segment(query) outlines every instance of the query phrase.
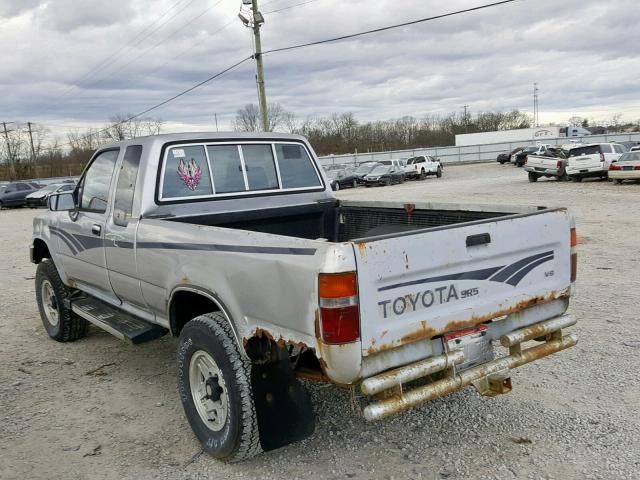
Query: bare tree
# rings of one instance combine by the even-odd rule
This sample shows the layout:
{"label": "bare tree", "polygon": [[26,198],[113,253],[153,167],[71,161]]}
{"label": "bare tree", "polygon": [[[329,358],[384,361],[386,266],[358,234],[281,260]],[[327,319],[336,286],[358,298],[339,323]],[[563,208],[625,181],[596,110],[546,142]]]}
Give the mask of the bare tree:
{"label": "bare tree", "polygon": [[117,141],[143,136],[159,134],[162,127],[163,121],[159,119],[147,117],[148,118],[139,118],[131,119],[134,114],[117,114],[110,118],[110,124],[103,129],[103,136],[107,139]]}
{"label": "bare tree", "polygon": [[259,126],[260,120],[260,114],[258,106],[254,104],[248,104],[236,111],[236,117],[233,125],[234,131],[251,132],[255,132],[260,130]]}

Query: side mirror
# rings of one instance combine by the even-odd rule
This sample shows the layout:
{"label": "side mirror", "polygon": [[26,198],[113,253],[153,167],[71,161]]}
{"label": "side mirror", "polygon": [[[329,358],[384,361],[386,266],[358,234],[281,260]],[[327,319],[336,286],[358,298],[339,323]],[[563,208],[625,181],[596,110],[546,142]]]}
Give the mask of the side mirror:
{"label": "side mirror", "polygon": [[50,211],[70,211],[75,209],[75,203],[73,193],[69,192],[59,193],[51,194],[48,198],[48,206]]}

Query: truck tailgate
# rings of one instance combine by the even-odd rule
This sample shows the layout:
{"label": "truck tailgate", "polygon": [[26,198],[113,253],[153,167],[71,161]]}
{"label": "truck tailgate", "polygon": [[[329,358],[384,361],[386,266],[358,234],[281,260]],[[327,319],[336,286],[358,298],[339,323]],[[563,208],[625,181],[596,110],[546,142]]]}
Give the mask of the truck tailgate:
{"label": "truck tailgate", "polygon": [[364,356],[494,319],[535,304],[549,302],[570,285],[570,215],[564,208],[491,219],[354,241],[360,297],[362,347]]}

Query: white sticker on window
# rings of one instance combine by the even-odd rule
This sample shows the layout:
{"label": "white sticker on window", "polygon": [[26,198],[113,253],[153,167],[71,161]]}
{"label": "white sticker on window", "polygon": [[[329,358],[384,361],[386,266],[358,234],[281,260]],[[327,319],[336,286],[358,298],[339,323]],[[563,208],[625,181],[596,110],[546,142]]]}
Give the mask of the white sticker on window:
{"label": "white sticker on window", "polygon": [[183,158],[185,157],[185,153],[184,149],[173,149],[172,151],[174,158]]}

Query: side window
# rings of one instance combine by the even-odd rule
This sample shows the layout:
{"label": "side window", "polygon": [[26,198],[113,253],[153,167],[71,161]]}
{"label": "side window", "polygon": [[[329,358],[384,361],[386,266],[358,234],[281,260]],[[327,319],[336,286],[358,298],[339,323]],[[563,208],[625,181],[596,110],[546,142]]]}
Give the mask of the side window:
{"label": "side window", "polygon": [[601,147],[601,152],[604,153],[613,153],[612,149],[610,144],[603,144],[599,147]]}
{"label": "side window", "polygon": [[17,186],[18,191],[24,191],[31,190],[31,189],[28,185],[23,183],[19,183]]}
{"label": "side window", "polygon": [[110,183],[112,178],[115,163],[120,150],[109,150],[98,155],[93,161],[84,175],[79,206],[81,210],[92,211],[102,213],[106,211]]}
{"label": "side window", "polygon": [[173,147],[168,149],[164,166],[162,193],[162,198],[179,198],[199,196],[212,195],[213,193],[209,168],[204,148],[201,144],[192,146],[187,146]]}
{"label": "side window", "polygon": [[274,159],[272,153],[271,144],[267,145],[244,145],[241,147],[247,175],[249,190],[257,190],[278,189],[278,183]]}
{"label": "side window", "polygon": [[321,182],[311,160],[305,150],[301,145],[289,144],[276,144],[275,146],[282,184],[282,188],[304,188],[317,187],[321,186]]}
{"label": "side window", "polygon": [[132,214],[132,208],[136,182],[142,151],[142,146],[137,145],[127,147],[121,167],[118,176],[115,194],[113,216],[115,225],[126,226]]}
{"label": "side window", "polygon": [[618,153],[624,153],[624,148],[620,145],[614,145],[615,152]]}
{"label": "side window", "polygon": [[229,193],[246,191],[239,150],[237,145],[215,145],[206,147],[212,167],[216,193]]}

